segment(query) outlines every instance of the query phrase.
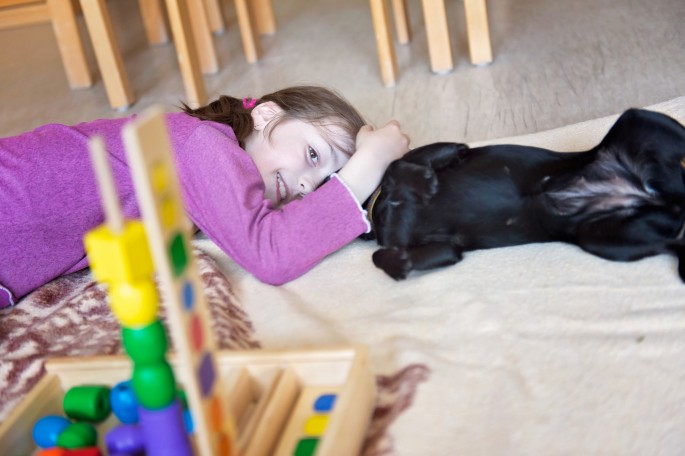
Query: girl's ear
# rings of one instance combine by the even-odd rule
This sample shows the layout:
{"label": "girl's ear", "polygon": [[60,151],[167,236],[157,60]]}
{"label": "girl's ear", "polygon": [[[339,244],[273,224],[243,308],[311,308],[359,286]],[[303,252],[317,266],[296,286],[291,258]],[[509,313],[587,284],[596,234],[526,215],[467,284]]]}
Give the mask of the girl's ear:
{"label": "girl's ear", "polygon": [[254,125],[255,130],[263,130],[266,126],[272,119],[283,111],[274,101],[268,101],[263,103],[259,104],[252,109],[251,114],[253,119]]}

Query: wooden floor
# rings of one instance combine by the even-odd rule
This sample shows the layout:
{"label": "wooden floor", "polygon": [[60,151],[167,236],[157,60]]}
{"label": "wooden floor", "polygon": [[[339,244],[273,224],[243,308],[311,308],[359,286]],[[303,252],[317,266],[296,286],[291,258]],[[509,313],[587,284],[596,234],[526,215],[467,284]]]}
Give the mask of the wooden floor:
{"label": "wooden floor", "polygon": [[[385,88],[381,83],[368,0],[274,0],[278,32],[262,40],[264,55],[257,64],[247,64],[242,53],[232,0],[223,2],[228,29],[215,38],[220,57],[220,72],[205,78],[210,99],[224,93],[240,96],[257,96],[285,86],[303,83],[327,85],[340,91],[376,126],[396,117],[417,145],[442,140],[467,142],[535,132],[620,112],[628,107],[649,105],[685,94],[685,2],[681,0],[584,0],[562,1],[524,0],[492,0],[488,2],[494,62],[482,68],[469,65],[462,2],[447,0],[456,69],[443,76],[430,73],[422,14],[419,1],[408,1],[413,35],[411,44],[397,47],[400,76],[395,88]],[[70,123],[131,114],[157,103],[173,110],[184,97],[173,45],[148,46],[135,0],[109,0],[109,4],[137,102],[125,113],[110,110],[100,76],[96,74],[96,86],[83,90],[69,90],[50,26],[44,25],[0,31],[0,136],[13,135],[48,122]],[[92,71],[96,72],[94,57],[89,47]]]}

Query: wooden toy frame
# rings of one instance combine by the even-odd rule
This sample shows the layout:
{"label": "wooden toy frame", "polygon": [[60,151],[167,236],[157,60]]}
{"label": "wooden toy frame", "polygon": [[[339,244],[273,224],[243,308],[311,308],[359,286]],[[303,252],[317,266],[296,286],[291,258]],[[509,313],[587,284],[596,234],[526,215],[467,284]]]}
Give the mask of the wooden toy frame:
{"label": "wooden toy frame", "polygon": [[[231,351],[217,351],[216,357],[220,378],[227,393],[229,406],[238,424],[238,453],[244,456],[271,455],[293,455],[298,438],[304,435],[301,426],[304,417],[312,412],[307,409],[307,398],[313,393],[329,391],[338,395],[315,453],[319,456],[359,453],[371,418],[376,398],[376,386],[368,361],[367,350],[362,347],[347,347],[293,351],[265,350]],[[125,355],[76,358],[54,358],[46,364],[47,373],[0,426],[0,444],[3,454],[10,456],[33,454],[37,449],[31,437],[31,429],[37,420],[48,414],[62,414],[62,397],[70,387],[86,384],[102,384],[111,386],[130,377],[132,363]],[[98,427],[101,443],[105,431],[116,425],[116,419],[111,418]],[[175,370],[185,368],[170,356],[170,361]]]}

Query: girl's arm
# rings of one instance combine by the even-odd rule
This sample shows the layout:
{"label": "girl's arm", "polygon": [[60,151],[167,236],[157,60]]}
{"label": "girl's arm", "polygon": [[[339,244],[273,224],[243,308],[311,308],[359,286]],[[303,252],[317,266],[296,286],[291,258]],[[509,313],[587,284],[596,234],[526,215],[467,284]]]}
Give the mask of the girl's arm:
{"label": "girl's arm", "polygon": [[294,201],[277,210],[264,197],[264,183],[250,156],[239,147],[234,137],[208,123],[202,123],[181,143],[175,144],[178,171],[187,212],[192,221],[230,257],[243,268],[263,282],[278,285],[294,279],[308,271],[325,257],[353,240],[369,228],[364,212],[345,184],[336,177],[302,199]]}
{"label": "girl's arm", "polygon": [[365,201],[379,185],[385,171],[391,162],[402,157],[408,151],[409,139],[400,129],[399,123],[393,120],[380,129],[375,130],[369,125],[362,128],[357,136],[357,150],[344,167],[338,173],[341,179],[345,182],[360,203]]}

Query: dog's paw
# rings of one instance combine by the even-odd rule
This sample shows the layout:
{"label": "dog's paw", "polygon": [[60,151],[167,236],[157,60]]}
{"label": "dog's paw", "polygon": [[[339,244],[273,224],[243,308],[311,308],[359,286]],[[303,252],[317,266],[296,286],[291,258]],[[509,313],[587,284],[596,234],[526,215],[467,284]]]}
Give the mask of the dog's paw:
{"label": "dog's paw", "polygon": [[414,182],[414,189],[418,197],[423,204],[427,204],[438,191],[438,179],[436,173],[432,168],[426,167],[419,179]]}
{"label": "dog's paw", "polygon": [[395,247],[378,249],[372,256],[373,263],[391,277],[396,280],[401,280],[406,279],[413,266],[411,259],[406,249]]}

